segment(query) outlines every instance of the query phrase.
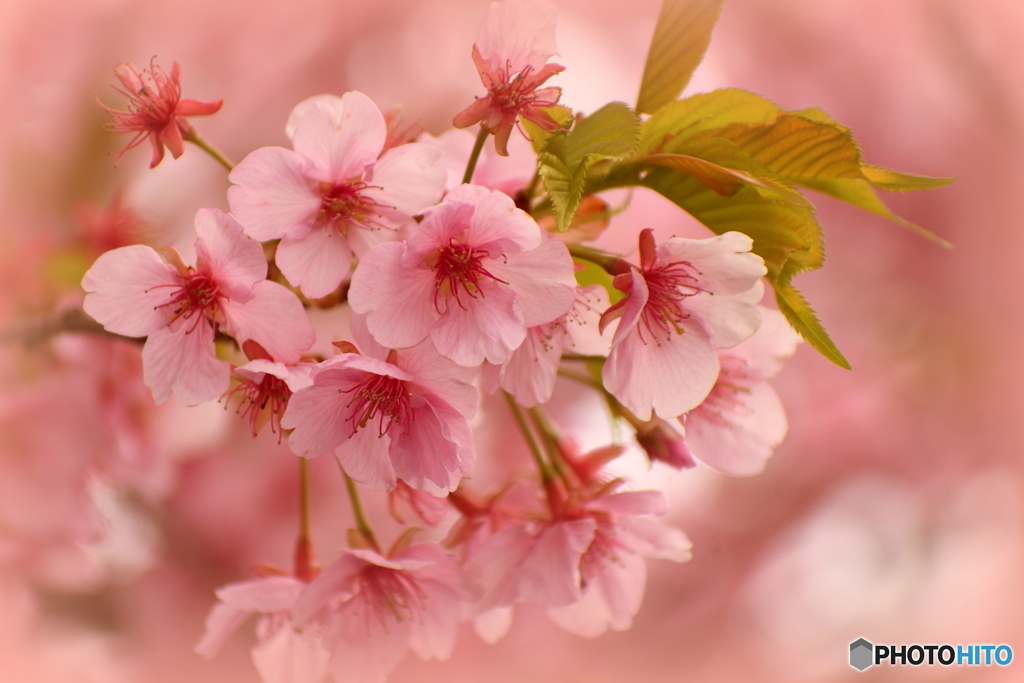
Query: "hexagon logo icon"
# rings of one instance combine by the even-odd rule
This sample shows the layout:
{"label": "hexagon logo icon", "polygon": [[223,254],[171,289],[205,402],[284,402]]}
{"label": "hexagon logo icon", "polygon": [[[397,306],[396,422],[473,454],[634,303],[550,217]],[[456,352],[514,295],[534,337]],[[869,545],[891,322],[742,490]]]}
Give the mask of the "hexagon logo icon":
{"label": "hexagon logo icon", "polygon": [[859,671],[863,671],[873,665],[873,644],[862,637],[850,644],[849,662],[851,666]]}

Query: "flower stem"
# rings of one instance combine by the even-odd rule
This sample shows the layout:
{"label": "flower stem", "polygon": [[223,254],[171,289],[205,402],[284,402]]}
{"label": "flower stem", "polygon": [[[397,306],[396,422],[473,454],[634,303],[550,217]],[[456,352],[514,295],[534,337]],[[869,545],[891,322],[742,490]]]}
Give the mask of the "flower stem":
{"label": "flower stem", "polygon": [[629,262],[619,257],[593,248],[580,245],[575,245],[568,248],[573,257],[593,263],[612,275],[627,273],[632,266]]}
{"label": "flower stem", "polygon": [[555,477],[550,465],[545,460],[539,444],[527,423],[521,407],[516,402],[513,396],[507,392],[503,391],[505,397],[518,426],[524,437],[541,474],[542,480],[545,485],[553,481]]}
{"label": "flower stem", "polygon": [[221,164],[230,172],[235,166],[231,160],[199,134],[193,127],[182,138],[192,143],[203,150]]}
{"label": "flower stem", "polygon": [[365,515],[360,499],[356,483],[344,470],[339,463],[339,467],[344,478],[352,507],[356,528],[359,533],[373,548],[379,551],[379,546]]}
{"label": "flower stem", "polygon": [[472,150],[462,181],[463,184],[471,183],[478,160],[485,142],[489,135],[489,132],[481,126]]}
{"label": "flower stem", "polygon": [[547,448],[552,465],[567,487],[571,487],[572,483],[568,469],[560,448],[560,436],[557,428],[543,409],[537,405],[529,409],[530,416],[534,425],[541,436]]}
{"label": "flower stem", "polygon": [[313,546],[311,536],[309,476],[309,464],[307,459],[300,457],[299,462],[300,525],[299,534],[296,545],[294,562],[295,566],[295,576],[304,581],[311,581],[315,576]]}

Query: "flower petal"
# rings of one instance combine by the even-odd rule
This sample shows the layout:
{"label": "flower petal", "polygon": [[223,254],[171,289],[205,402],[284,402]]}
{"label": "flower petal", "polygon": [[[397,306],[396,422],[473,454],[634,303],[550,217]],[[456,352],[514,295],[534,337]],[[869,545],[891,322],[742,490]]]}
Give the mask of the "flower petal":
{"label": "flower petal", "polygon": [[252,298],[243,304],[225,300],[222,305],[226,326],[231,335],[241,344],[250,339],[256,340],[275,360],[285,363],[296,363],[303,352],[313,345],[315,334],[301,303],[294,293],[278,283],[264,280],[254,285]]}
{"label": "flower petal", "polygon": [[195,217],[195,226],[197,237],[195,245],[198,269],[213,278],[221,292],[234,302],[245,302],[253,297],[253,286],[267,277],[267,263],[261,244],[245,234],[241,225],[231,216],[217,209],[207,208],[198,211]]}
{"label": "flower petal", "polygon": [[176,329],[164,328],[150,335],[144,345],[142,355],[145,383],[152,391],[156,403],[162,403],[173,394],[176,400],[185,405],[196,405],[215,399],[226,391],[230,383],[230,366],[227,362],[217,359],[215,354],[213,328],[204,320],[190,332],[186,332],[186,326],[178,325]]}
{"label": "flower petal", "polygon": [[340,183],[362,175],[367,167],[375,162],[383,147],[386,136],[386,124],[383,116],[375,104],[362,92],[352,91],[343,95],[339,101],[337,97],[319,97],[297,118],[293,135],[293,147],[297,153],[313,163],[317,179],[325,182]]}
{"label": "flower petal", "polygon": [[165,308],[156,308],[167,302],[175,288],[181,285],[174,268],[163,261],[154,249],[141,245],[134,245],[109,251],[101,255],[83,277],[82,286],[87,293],[83,303],[84,311],[111,332],[131,337],[147,336],[166,327],[168,316]]}
{"label": "flower petal", "polygon": [[307,177],[307,165],[300,156],[289,150],[278,147],[265,147],[256,150],[243,159],[228,176],[234,185],[228,189],[228,199],[232,212],[242,225],[247,234],[261,242],[285,237],[295,239],[305,236],[313,225],[322,202],[316,182]]}
{"label": "flower petal", "polygon": [[310,298],[320,298],[333,292],[349,274],[352,260],[352,252],[345,237],[331,229],[317,227],[300,239],[283,239],[279,245],[276,256],[276,262],[282,273],[292,285],[299,287],[303,294]]}

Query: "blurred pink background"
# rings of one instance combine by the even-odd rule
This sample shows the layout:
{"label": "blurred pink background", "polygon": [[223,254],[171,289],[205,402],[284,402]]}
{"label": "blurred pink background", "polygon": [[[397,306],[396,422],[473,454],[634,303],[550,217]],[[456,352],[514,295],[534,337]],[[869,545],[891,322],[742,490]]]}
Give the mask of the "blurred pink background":
{"label": "blurred pink background", "polygon": [[[633,629],[588,641],[561,632],[537,610],[520,606],[510,636],[490,647],[465,626],[452,661],[423,663],[410,655],[390,679],[397,682],[691,681],[1021,680],[1021,666],[851,670],[847,645],[860,636],[876,643],[1007,643],[1024,658],[1024,527],[1022,307],[1024,249],[1019,206],[1024,187],[1023,5],[1015,0],[727,0],[710,49],[687,93],[728,86],[753,90],[792,110],[817,105],[854,130],[869,163],[959,180],[944,190],[885,197],[896,212],[956,244],[946,251],[884,220],[816,196],[826,236],[827,267],[795,280],[855,369],[842,371],[804,345],[776,381],[790,417],[790,435],[759,478],[732,480],[707,470],[650,473],[672,495],[673,519],[694,541],[694,560],[682,566],[651,561],[647,597]],[[130,347],[99,350],[67,337],[30,348],[0,347],[0,680],[13,682],[256,681],[248,656],[252,628],[244,630],[210,663],[191,653],[217,586],[243,579],[254,561],[287,564],[294,502],[294,461],[269,433],[250,443],[243,422],[218,406],[195,409],[151,406]],[[111,69],[119,61],[181,63],[185,97],[226,100],[221,114],[193,123],[236,162],[257,146],[287,144],[282,127],[293,105],[312,94],[362,89],[384,109],[397,105],[436,134],[481,90],[468,54],[486,3],[474,0],[256,1],[6,0],[0,10],[0,216],[0,318],[8,323],[76,303],[76,280],[92,258],[73,217],[80,204],[106,206],[117,189],[146,224],[144,237],[153,244],[184,242],[198,207],[226,207],[224,171],[194,148],[150,172],[148,147],[128,153],[116,169],[109,154],[127,141],[103,132],[107,117],[93,97],[119,107]],[[558,3],[563,102],[586,113],[613,99],[633,102],[659,3],[654,0],[563,0]],[[153,526],[129,531],[134,550],[93,544],[91,560],[76,552],[90,469],[113,451],[135,454],[128,475]],[[325,554],[343,538],[345,502],[330,462],[316,462],[319,537]],[[632,234],[655,221],[688,221],[659,199],[636,195],[632,209],[612,224]],[[117,569],[93,576],[90,560]],[[116,510],[100,526],[116,528]]]}

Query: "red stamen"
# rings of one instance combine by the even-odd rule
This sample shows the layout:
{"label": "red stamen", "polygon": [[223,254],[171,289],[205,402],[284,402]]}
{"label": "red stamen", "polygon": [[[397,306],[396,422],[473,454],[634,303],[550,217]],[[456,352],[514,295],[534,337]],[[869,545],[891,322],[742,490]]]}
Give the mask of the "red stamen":
{"label": "red stamen", "polygon": [[489,255],[487,251],[475,249],[465,244],[456,242],[454,238],[436,252],[434,301],[436,310],[441,313],[438,296],[442,294],[447,301],[448,296],[453,296],[460,307],[466,311],[466,307],[461,298],[462,293],[472,298],[483,297],[484,293],[480,288],[480,278],[485,277],[502,284],[509,284],[488,271],[482,264],[483,259]]}
{"label": "red stamen", "polygon": [[395,208],[382,205],[371,198],[363,194],[364,190],[375,187],[361,181],[335,185],[321,183],[322,202],[319,212],[319,220],[327,225],[332,226],[341,234],[346,234],[348,228],[351,224],[368,229],[384,229],[389,227],[379,221],[381,209],[393,209]]}
{"label": "red stamen", "polygon": [[204,318],[212,323],[220,308],[219,297],[219,289],[216,281],[205,275],[196,272],[190,268],[187,275],[178,275],[182,285],[165,284],[156,286],[146,290],[147,293],[155,289],[172,287],[176,288],[168,301],[153,308],[172,308],[171,318],[167,321],[168,327],[180,318],[189,319],[196,317],[187,333],[192,333]]}
{"label": "red stamen", "polygon": [[413,417],[408,392],[403,381],[386,375],[371,375],[359,385],[343,392],[355,394],[345,407],[351,409],[349,420],[352,430],[349,438],[375,418],[378,418],[378,436],[383,437],[396,422],[403,426],[407,433]]}

